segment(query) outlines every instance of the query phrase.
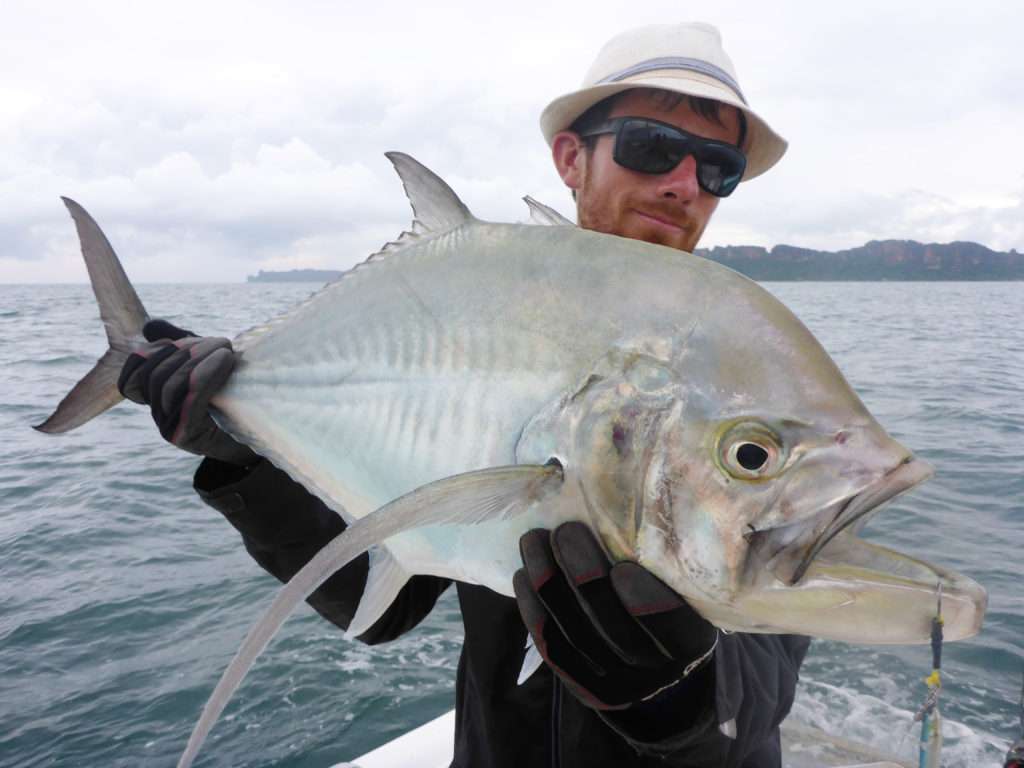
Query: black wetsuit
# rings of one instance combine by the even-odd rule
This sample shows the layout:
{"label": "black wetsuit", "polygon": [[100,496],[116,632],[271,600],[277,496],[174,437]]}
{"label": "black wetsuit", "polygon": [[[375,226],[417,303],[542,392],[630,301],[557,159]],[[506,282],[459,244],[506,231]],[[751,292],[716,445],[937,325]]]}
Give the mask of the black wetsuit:
{"label": "black wetsuit", "polygon": [[[527,634],[515,602],[486,588],[457,583],[457,590],[465,631],[456,684],[456,726],[453,768],[596,768],[602,766],[694,766],[752,768],[777,768],[781,763],[778,725],[791,708],[799,668],[808,647],[808,639],[796,636],[723,634],[713,661],[674,688],[670,700],[601,716],[574,699],[545,665],[520,687],[516,685]],[[265,460],[247,471],[206,458],[195,476],[195,488],[206,502],[223,513],[242,535],[246,548],[259,564],[276,577],[286,581],[345,526],[342,520],[315,497]],[[419,576],[413,577],[385,615],[360,638],[371,645],[392,640],[422,621],[451,582],[435,577]],[[349,624],[365,585],[368,558],[364,555],[328,580],[308,601],[323,616],[344,629]]]}

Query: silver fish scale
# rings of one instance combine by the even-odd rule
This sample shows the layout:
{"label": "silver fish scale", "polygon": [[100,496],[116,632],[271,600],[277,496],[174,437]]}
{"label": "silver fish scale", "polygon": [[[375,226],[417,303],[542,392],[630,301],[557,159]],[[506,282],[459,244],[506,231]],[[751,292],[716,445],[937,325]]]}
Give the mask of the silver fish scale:
{"label": "silver fish scale", "polygon": [[[564,327],[544,316],[552,308],[511,301],[512,286],[520,296],[543,296],[544,287],[523,281],[523,273],[544,274],[544,237],[524,254],[502,250],[506,225],[471,224],[440,236],[420,241],[355,268],[284,318],[238,338],[244,361],[216,401],[225,427],[356,518],[379,505],[438,477],[514,461],[515,444],[524,422],[568,384],[573,373],[566,369],[567,347],[572,343]],[[531,233],[546,235],[545,229],[516,227]],[[518,274],[509,275],[508,263],[516,264]]]}
{"label": "silver fish scale", "polygon": [[[355,268],[288,315],[237,339],[244,361],[215,402],[227,430],[300,481],[348,519],[357,518],[422,485],[463,472],[516,462],[516,442],[531,418],[583,380],[615,346],[642,347],[664,354],[671,347],[684,346],[682,375],[707,397],[743,384],[745,410],[800,414],[811,400],[859,404],[848,389],[836,399],[837,369],[812,336],[783,306],[744,277],[705,260],[667,248],[567,227],[537,227],[472,221],[447,232],[410,241]],[[784,375],[777,361],[803,361],[800,375]]]}

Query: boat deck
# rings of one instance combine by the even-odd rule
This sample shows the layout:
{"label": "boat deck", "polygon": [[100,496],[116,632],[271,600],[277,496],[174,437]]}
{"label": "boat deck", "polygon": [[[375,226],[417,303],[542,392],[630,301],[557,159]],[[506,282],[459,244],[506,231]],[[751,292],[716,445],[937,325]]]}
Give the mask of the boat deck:
{"label": "boat deck", "polygon": [[[782,728],[784,768],[913,768],[910,764],[894,760],[892,756],[882,754],[867,747],[833,737],[811,726],[786,721]],[[331,768],[430,768],[448,768],[452,758],[452,735],[454,731],[454,710],[449,712],[358,758],[353,762],[339,764]]]}

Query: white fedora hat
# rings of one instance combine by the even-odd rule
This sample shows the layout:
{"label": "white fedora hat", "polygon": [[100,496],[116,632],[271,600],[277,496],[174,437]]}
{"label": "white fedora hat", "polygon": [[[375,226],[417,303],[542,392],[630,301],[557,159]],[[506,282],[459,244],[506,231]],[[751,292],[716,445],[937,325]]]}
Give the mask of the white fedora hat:
{"label": "white fedora hat", "polygon": [[544,137],[550,146],[556,133],[566,129],[587,109],[608,96],[634,88],[655,88],[713,100],[736,107],[745,113],[749,126],[743,147],[748,161],[743,181],[754,178],[772,167],[786,151],[787,142],[750,108],[738,82],[732,62],[723,49],[720,33],[715,27],[704,23],[683,23],[670,25],[652,25],[629,30],[614,37],[601,49],[578,90],[558,97],[544,109],[540,121]]}

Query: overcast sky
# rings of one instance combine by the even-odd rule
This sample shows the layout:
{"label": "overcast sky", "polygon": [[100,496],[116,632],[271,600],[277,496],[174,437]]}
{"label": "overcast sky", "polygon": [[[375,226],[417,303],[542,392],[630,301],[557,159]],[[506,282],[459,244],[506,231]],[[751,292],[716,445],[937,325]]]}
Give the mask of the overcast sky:
{"label": "overcast sky", "polygon": [[5,0],[0,37],[0,282],[84,281],[74,230],[58,196],[74,197],[98,219],[135,282],[237,281],[259,269],[351,267],[409,224],[410,212],[384,151],[409,152],[444,177],[478,217],[492,220],[525,221],[524,193],[574,214],[537,127],[538,114],[549,100],[576,87],[603,41],[627,27],[662,21],[703,20],[719,26],[750,104],[790,141],[790,152],[772,172],[744,185],[719,207],[701,245],[785,243],[833,250],[887,237],[936,242],[975,240],[998,250],[1024,249],[1024,4],[1016,0],[897,2],[641,2],[368,2],[82,2]]}

